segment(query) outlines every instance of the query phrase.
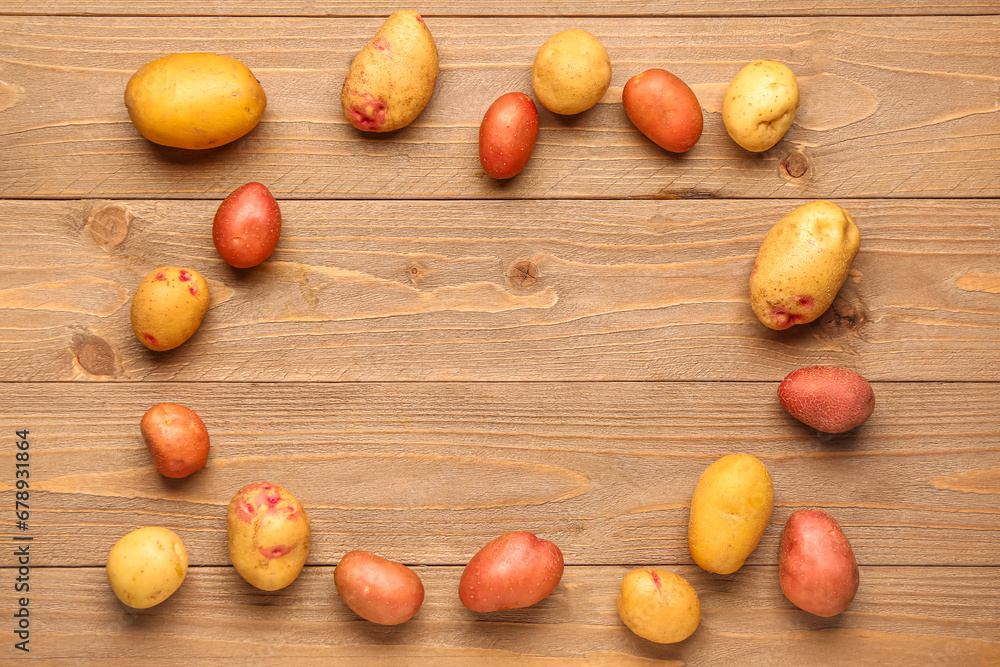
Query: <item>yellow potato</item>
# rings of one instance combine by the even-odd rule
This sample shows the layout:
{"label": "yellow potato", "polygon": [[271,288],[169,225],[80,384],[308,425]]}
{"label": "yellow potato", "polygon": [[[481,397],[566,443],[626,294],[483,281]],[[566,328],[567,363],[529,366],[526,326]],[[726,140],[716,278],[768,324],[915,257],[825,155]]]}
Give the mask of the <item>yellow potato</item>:
{"label": "yellow potato", "polygon": [[389,132],[409,125],[423,110],[431,98],[439,70],[439,59],[435,43],[421,16],[416,11],[396,11],[389,17],[377,33],[355,57],[346,76],[341,93],[342,110],[346,119],[357,129],[374,132]]}
{"label": "yellow potato", "polygon": [[669,571],[640,569],[629,572],[622,581],[617,606],[620,618],[630,630],[641,637],[659,643],[673,643],[682,641],[691,635],[698,627],[701,613],[700,602],[696,592],[685,579]]}
{"label": "yellow potato", "polygon": [[311,533],[309,518],[304,508],[294,496],[282,487],[268,482],[255,482],[245,486],[236,493],[229,504],[227,514],[228,543],[231,562],[242,577],[253,586],[266,591],[278,590],[291,584],[301,572],[309,552]]}
{"label": "yellow potato", "polygon": [[130,607],[144,609],[161,603],[173,594],[185,579],[188,563],[186,550],[180,538],[171,530],[161,527],[146,527],[132,531],[119,540],[109,553],[106,565],[106,572],[111,586],[119,600]]}
{"label": "yellow potato", "polygon": [[752,307],[759,320],[769,328],[779,330],[817,319],[828,309],[845,281],[860,244],[859,231],[848,211],[831,202],[820,200],[799,206],[779,221],[767,234],[760,248],[750,279],[750,298]]}
{"label": "yellow potato", "polygon": [[758,60],[748,64],[736,75],[727,88],[723,105],[723,120],[728,133],[734,141],[746,150],[757,152],[765,151],[774,146],[786,133],[794,121],[799,104],[799,92],[796,78],[791,70],[783,64],[772,60]]}
{"label": "yellow potato", "polygon": [[565,115],[581,113],[597,104],[609,87],[611,80],[611,62],[605,46],[591,33],[580,29],[572,29],[560,32],[550,37],[537,52],[532,69],[532,84],[536,97],[546,108],[555,113]]}
{"label": "yellow potato", "polygon": [[773,509],[773,485],[767,468],[754,456],[747,454],[733,454],[721,458],[707,468],[697,484],[692,501],[689,524],[689,548],[694,561],[705,570],[721,574],[728,574],[738,570],[756,547],[764,532]]}
{"label": "yellow potato", "polygon": [[236,59],[211,53],[182,53],[162,57],[144,65],[131,78],[126,86],[124,98],[132,122],[143,136],[156,144],[187,149],[205,149],[224,145],[246,134],[257,125],[266,105],[266,96],[260,84],[249,69]]}
{"label": "yellow potato", "polygon": [[133,297],[131,309],[131,321],[135,337],[149,349],[163,351],[176,348],[190,338],[199,327],[209,304],[209,291],[204,277],[195,270],[165,266],[153,271],[144,278]]}

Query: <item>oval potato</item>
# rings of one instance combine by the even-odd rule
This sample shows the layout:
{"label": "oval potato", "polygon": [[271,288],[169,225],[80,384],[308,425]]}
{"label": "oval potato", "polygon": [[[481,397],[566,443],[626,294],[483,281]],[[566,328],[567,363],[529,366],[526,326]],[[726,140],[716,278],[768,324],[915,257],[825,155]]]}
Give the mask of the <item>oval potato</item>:
{"label": "oval potato", "polygon": [[300,573],[308,557],[311,535],[309,518],[301,503],[289,492],[280,486],[269,482],[254,482],[243,487],[234,496],[229,504],[227,512],[228,545],[231,562],[242,577],[253,586],[266,591],[278,590],[291,584]]}
{"label": "oval potato", "polygon": [[260,84],[246,65],[233,58],[212,53],[180,53],[159,58],[142,66],[130,79],[125,89],[124,100],[131,120],[141,134],[154,143],[172,147],[199,150],[221,146],[244,136],[258,124],[266,106],[266,96]]}
{"label": "oval potato", "polygon": [[699,598],[691,585],[677,574],[664,570],[637,569],[630,572],[623,578],[617,602],[618,614],[625,625],[634,633],[648,640],[659,643],[674,643],[682,641],[694,633],[700,622],[701,611]]}
{"label": "oval potato", "polygon": [[848,369],[829,366],[814,366],[793,371],[779,384],[778,397],[783,407],[796,419],[820,431],[828,433],[842,433],[861,425],[872,415],[875,404],[875,397],[871,385],[859,374]]}
{"label": "oval potato", "polygon": [[647,137],[663,149],[676,153],[683,153],[694,147],[703,132],[703,113],[696,95],[686,83],[671,73],[661,69],[651,69],[634,76],[626,84],[623,90],[623,104],[629,120]]}
{"label": "oval potato", "polygon": [[501,96],[488,109],[481,123],[479,137],[480,162],[485,172],[495,179],[512,178],[526,166],[531,156],[537,140],[539,125],[537,109],[533,101],[525,93],[513,92]]}
{"label": "oval potato", "polygon": [[823,617],[831,617],[843,612],[853,601],[859,586],[859,569],[849,541],[834,518],[823,510],[798,510],[789,516],[782,534],[779,564],[780,585],[785,596],[798,607],[812,614]]}
{"label": "oval potato", "polygon": [[183,543],[178,535],[169,529],[161,527],[145,527],[133,531],[121,538],[110,550],[106,563],[106,572],[110,584],[115,594],[121,602],[133,608],[144,609],[157,605],[172,595],[184,581],[188,566],[188,556]]}
{"label": "oval potato", "polygon": [[610,86],[612,72],[610,59],[605,47],[593,34],[581,29],[570,29],[555,34],[544,43],[537,53],[532,68],[532,84],[536,98],[548,109],[556,114],[569,115],[580,113],[596,105]]}
{"label": "oval potato", "polygon": [[794,121],[799,105],[799,90],[794,73],[784,64],[771,60],[757,60],[743,67],[730,83],[725,94],[723,105],[723,121],[728,133],[735,142],[748,151],[760,152],[770,149],[784,136]]}
{"label": "oval potato", "polygon": [[752,309],[762,324],[772,329],[779,330],[816,320],[829,308],[847,277],[860,245],[860,233],[851,216],[846,210],[829,201],[819,200],[801,205],[789,213],[771,228],[761,245],[750,278],[750,298]]}
{"label": "oval potato", "polygon": [[466,608],[478,612],[489,612],[531,606],[548,596],[558,585],[563,573],[564,563],[561,551],[554,543],[537,537],[529,532],[518,531],[499,536],[483,547],[469,562],[463,572],[459,587],[459,599]]}
{"label": "oval potato", "polygon": [[134,335],[143,345],[152,350],[163,351],[174,349],[189,339],[199,328],[209,304],[209,290],[204,277],[196,270],[169,266],[163,266],[149,273],[140,284],[133,296],[130,315]]}
{"label": "oval potato", "polygon": [[739,569],[756,547],[764,533],[773,508],[773,485],[769,472],[762,462],[752,455],[741,453],[722,457],[707,468],[699,480],[692,499],[689,523],[689,548],[693,559],[702,569],[720,574],[729,574]]}
{"label": "oval potato", "polygon": [[266,186],[257,182],[250,182],[233,191],[220,205],[213,220],[213,242],[220,256],[230,265],[237,268],[251,268],[265,261],[274,251],[280,238],[282,221],[279,205]]}
{"label": "oval potato", "polygon": [[339,595],[350,609],[366,620],[383,625],[396,625],[410,620],[421,607],[424,597],[424,587],[418,575],[411,569],[403,564],[385,559],[366,551],[353,551],[346,554],[336,566],[334,574],[335,585]]}
{"label": "oval potato", "polygon": [[171,403],[160,403],[149,408],[140,421],[140,430],[155,467],[160,474],[172,478],[184,478],[203,468],[206,464],[210,449],[209,435],[203,422],[195,412],[184,406]]}

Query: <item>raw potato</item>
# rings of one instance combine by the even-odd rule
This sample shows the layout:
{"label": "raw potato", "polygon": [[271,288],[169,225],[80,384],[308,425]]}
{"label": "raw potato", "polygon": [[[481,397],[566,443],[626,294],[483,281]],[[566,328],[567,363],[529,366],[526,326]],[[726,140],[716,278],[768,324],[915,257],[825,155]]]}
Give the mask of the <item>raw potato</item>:
{"label": "raw potato", "polygon": [[417,613],[424,599],[424,588],[419,577],[414,571],[402,564],[382,558],[366,551],[352,551],[345,555],[335,568],[334,579],[338,593],[348,607],[362,618],[377,624],[394,625],[408,621]]}
{"label": "raw potato", "polygon": [[210,450],[209,434],[204,424],[197,414],[185,406],[169,403],[160,403],[150,408],[141,419],[140,429],[151,457],[158,472],[166,477],[175,478],[185,478],[205,466]]}
{"label": "raw potato", "polygon": [[869,383],[858,373],[844,368],[825,366],[814,366],[793,371],[779,385],[778,394],[781,404],[793,417],[818,430],[829,433],[842,433],[861,425],[871,416],[875,405],[875,396]]}
{"label": "raw potato", "polygon": [[110,585],[120,601],[133,608],[144,609],[157,605],[172,595],[184,581],[188,565],[187,552],[179,536],[169,529],[161,527],[145,527],[130,532],[118,541],[109,553],[106,564],[106,571]]}
{"label": "raw potato", "polygon": [[525,167],[530,158],[538,136],[539,123],[537,109],[534,103],[526,94],[513,92],[501,96],[488,109],[481,123],[479,137],[480,162],[485,172],[496,179],[505,179],[513,177]]}
{"label": "raw potato", "polygon": [[799,206],[775,224],[765,237],[757,256],[750,280],[750,299],[753,310],[763,325],[776,330],[786,329],[794,325],[811,322],[818,318],[829,308],[846,279],[860,245],[860,233],[851,216],[846,210],[831,202],[820,200]]}
{"label": "raw potato", "polygon": [[230,265],[237,268],[248,268],[259,265],[273,253],[280,238],[282,221],[280,209],[277,202],[265,185],[257,182],[249,182],[228,195],[217,210],[213,223],[213,241],[219,255]]}
{"label": "raw potato", "polygon": [[532,82],[535,96],[546,108],[555,113],[565,115],[581,113],[597,104],[609,87],[611,80],[611,61],[604,46],[592,33],[579,29],[572,29],[560,32],[550,37],[537,52],[532,69]]}
{"label": "raw potato", "polygon": [[748,151],[759,152],[770,149],[784,136],[794,121],[799,105],[799,90],[794,73],[784,64],[770,60],[757,60],[743,67],[728,86],[723,103],[723,120],[728,133],[735,142]]}
{"label": "raw potato", "polygon": [[669,571],[640,569],[629,572],[622,581],[617,604],[618,614],[625,625],[636,634],[648,640],[659,643],[674,643],[682,641],[691,635],[699,626],[701,613],[700,602],[695,591],[685,579]]}
{"label": "raw potato", "polygon": [[131,120],[139,132],[150,141],[166,146],[200,150],[224,145],[250,132],[258,123],[266,106],[266,96],[259,82],[244,64],[232,58],[212,53],[182,53],[163,57],[146,64],[133,75],[126,86],[124,98]]}
{"label": "raw potato", "polygon": [[561,550],[552,542],[538,538],[530,532],[511,532],[496,538],[486,545],[469,561],[460,580],[459,593],[460,600],[465,607],[475,612],[488,612],[531,606],[545,598],[555,589],[562,577],[564,566]]}
{"label": "raw potato", "polygon": [[623,88],[623,104],[628,118],[643,134],[659,146],[671,152],[680,153],[686,152],[696,144],[703,132],[703,113],[697,98],[689,86],[678,77],[662,69],[650,69],[631,78]]}
{"label": "raw potato", "polygon": [[405,10],[396,12],[390,16],[372,39],[355,57],[346,76],[341,93],[341,103],[344,116],[356,129],[374,132],[389,132],[409,125],[423,110],[431,98],[439,71],[439,59],[435,43],[421,16],[417,12]]}
{"label": "raw potato", "polygon": [[236,493],[228,506],[227,519],[229,555],[234,567],[249,584],[266,591],[278,590],[291,584],[301,572],[309,552],[311,534],[309,518],[303,507],[293,495],[278,485],[266,482],[255,482],[245,486]]}
{"label": "raw potato", "polygon": [[209,304],[209,292],[207,283],[202,275],[194,270],[169,266],[163,266],[149,273],[140,284],[133,297],[131,308],[131,322],[134,334],[141,343],[151,350],[164,351],[176,348],[189,339],[199,327]]}
{"label": "raw potato", "polygon": [[740,453],[722,457],[707,468],[699,480],[692,499],[689,526],[689,546],[692,557],[699,566],[708,571],[720,574],[729,574],[739,569],[758,544],[765,530],[773,508],[773,486],[769,472],[762,462],[752,455]]}
{"label": "raw potato", "polygon": [[805,611],[821,617],[831,617],[844,611],[853,601],[859,587],[859,569],[849,542],[834,518],[822,510],[798,510],[788,518],[782,535],[779,564],[780,583],[783,593],[794,604]]}

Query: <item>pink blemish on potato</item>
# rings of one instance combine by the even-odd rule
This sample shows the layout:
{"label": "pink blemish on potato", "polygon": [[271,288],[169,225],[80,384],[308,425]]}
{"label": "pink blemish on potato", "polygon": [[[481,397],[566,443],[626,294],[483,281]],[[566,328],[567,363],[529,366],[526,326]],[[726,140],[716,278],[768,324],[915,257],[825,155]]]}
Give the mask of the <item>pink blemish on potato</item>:
{"label": "pink blemish on potato", "polygon": [[377,130],[385,125],[387,112],[387,106],[385,100],[381,98],[376,98],[370,94],[363,94],[357,91],[352,91],[363,100],[363,104],[355,104],[351,106],[351,121],[354,126],[360,129],[369,130]]}
{"label": "pink blemish on potato", "polygon": [[237,514],[238,518],[248,524],[252,523],[253,517],[256,512],[256,508],[244,499],[240,499],[237,505]]}
{"label": "pink blemish on potato", "polygon": [[157,340],[152,334],[145,332],[144,331],[143,336],[150,344],[155,345],[159,345],[158,341]]}
{"label": "pink blemish on potato", "polygon": [[814,307],[815,303],[813,297],[809,295],[800,295],[796,297],[797,303],[805,309],[810,310]]}
{"label": "pink blemish on potato", "polygon": [[278,545],[271,547],[261,547],[257,550],[266,558],[271,559],[276,559],[285,555],[294,549],[297,545],[297,543],[290,546]]}
{"label": "pink blemish on potato", "polygon": [[383,37],[376,37],[372,42],[372,46],[377,50],[386,52],[387,55],[390,60],[393,59],[393,53],[390,45],[387,39]]}
{"label": "pink blemish on potato", "polygon": [[786,329],[794,325],[805,321],[805,317],[799,314],[791,313],[780,307],[776,306],[772,306],[770,313],[771,319],[777,329]]}
{"label": "pink blemish on potato", "polygon": [[192,279],[191,274],[186,270],[181,270],[179,273],[179,279],[183,282],[187,282]]}
{"label": "pink blemish on potato", "polygon": [[198,291],[196,285],[191,285],[190,287],[189,285],[189,290],[190,294],[194,297],[198,297]]}
{"label": "pink blemish on potato", "polygon": [[415,17],[418,22],[422,24],[425,23],[419,15]]}
{"label": "pink blemish on potato", "polygon": [[661,580],[657,572],[653,571],[649,571],[652,578],[654,584],[658,592],[662,591]]}
{"label": "pink blemish on potato", "polygon": [[165,280],[165,276],[163,272],[158,272],[156,276],[156,280],[161,281]]}

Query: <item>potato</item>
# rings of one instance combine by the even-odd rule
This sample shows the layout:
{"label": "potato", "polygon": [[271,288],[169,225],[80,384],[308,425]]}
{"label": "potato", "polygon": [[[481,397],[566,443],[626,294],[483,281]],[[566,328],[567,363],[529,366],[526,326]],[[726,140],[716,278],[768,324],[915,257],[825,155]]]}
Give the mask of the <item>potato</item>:
{"label": "potato", "polygon": [[143,66],[130,78],[125,90],[124,99],[130,118],[139,132],[151,142],[171,147],[200,150],[224,145],[245,135],[257,125],[266,107],[266,96],[259,82],[244,64],[232,58],[212,53],[180,53],[159,58]]}
{"label": "potato", "polygon": [[848,212],[832,202],[819,200],[799,206],[775,224],[765,237],[757,256],[750,280],[750,299],[753,310],[763,325],[778,331],[817,319],[829,308],[846,279],[860,244],[859,230]]}
{"label": "potato", "polygon": [[121,538],[112,548],[108,555],[106,569],[109,582],[115,594],[121,602],[133,608],[144,609],[157,605],[172,595],[184,581],[188,566],[187,552],[179,536],[169,529],[161,527],[145,527],[133,531]]}
{"label": "potato", "polygon": [[556,114],[569,115],[583,112],[597,104],[609,87],[611,80],[611,61],[604,46],[592,33],[579,29],[572,29],[557,33],[549,38],[537,52],[532,69],[532,82],[535,96],[548,109]]}
{"label": "potato", "polygon": [[622,581],[617,603],[618,614],[625,625],[634,633],[648,640],[659,643],[676,643],[684,640],[696,630],[700,622],[701,611],[699,599],[695,591],[686,580],[670,571],[638,569],[628,573]]}
{"label": "potato", "polygon": [[376,34],[353,60],[345,79],[341,93],[341,103],[344,116],[356,129],[373,132],[389,132],[409,125],[423,110],[431,98],[439,71],[439,60],[435,43],[421,16],[416,11],[396,11],[389,17]]}
{"label": "potato", "polygon": [[691,505],[688,540],[692,558],[702,569],[720,574],[729,574],[739,569],[756,547],[764,532],[773,509],[773,485],[767,468],[754,456],[742,453],[725,456],[716,461],[705,470],[696,486]]}
{"label": "potato", "polygon": [[823,617],[831,617],[844,611],[853,601],[859,587],[859,569],[849,542],[834,518],[822,510],[798,510],[788,517],[782,536],[779,563],[779,573],[782,592],[796,606],[812,614]]}
{"label": "potato", "polygon": [[140,430],[154,464],[159,473],[169,478],[185,478],[205,466],[210,450],[209,434],[204,424],[197,414],[188,408],[180,405],[169,403],[160,403],[150,408],[141,419]]}
{"label": "potato", "polygon": [[308,556],[311,535],[309,518],[304,508],[293,495],[280,486],[266,482],[254,482],[243,487],[234,496],[229,504],[227,514],[228,542],[230,559],[235,568],[246,581],[257,588],[268,591],[278,590],[291,584],[301,572]]}
{"label": "potato", "polygon": [[530,158],[538,136],[539,123],[537,109],[534,103],[526,94],[513,92],[501,96],[489,107],[481,123],[479,137],[479,151],[481,164],[485,172],[496,179],[505,179],[513,177],[525,167]]}
{"label": "potato", "polygon": [[497,537],[486,545],[469,561],[460,580],[459,593],[460,600],[465,607],[475,612],[488,612],[531,606],[548,596],[556,587],[561,579],[564,567],[563,557],[559,548],[552,542],[538,538],[530,532],[512,532]]}
{"label": "potato", "polygon": [[662,69],[651,69],[634,76],[626,84],[623,90],[623,104],[628,118],[645,136],[662,148],[675,153],[683,153],[692,148],[700,138],[703,128],[703,116],[701,107],[693,91],[681,79]]}
{"label": "potato", "polygon": [[723,120],[728,133],[735,142],[748,151],[759,152],[770,149],[784,136],[794,121],[799,105],[799,92],[796,78],[791,70],[783,64],[772,60],[757,60],[743,67],[728,86],[723,103]]}
{"label": "potato", "polygon": [[863,424],[871,415],[874,409],[875,397],[870,384],[858,373],[844,368],[825,366],[813,366],[792,371],[779,385],[778,394],[782,406],[796,419],[820,431],[831,433],[842,433]]}
{"label": "potato", "polygon": [[199,327],[209,304],[209,290],[204,277],[196,270],[167,266],[163,266],[149,273],[139,285],[133,297],[130,316],[134,334],[141,343],[151,350],[164,351],[176,348],[189,339]]}
{"label": "potato", "polygon": [[237,268],[248,268],[259,265],[272,254],[279,240],[281,229],[281,213],[277,202],[265,185],[257,182],[249,182],[227,196],[217,211],[213,223],[213,242],[220,256],[230,265]]}
{"label": "potato", "polygon": [[417,613],[424,599],[424,588],[418,575],[403,564],[385,559],[366,551],[353,551],[345,554],[336,567],[334,574],[335,585],[339,595],[350,609],[366,620],[383,625],[396,625],[408,621]]}

